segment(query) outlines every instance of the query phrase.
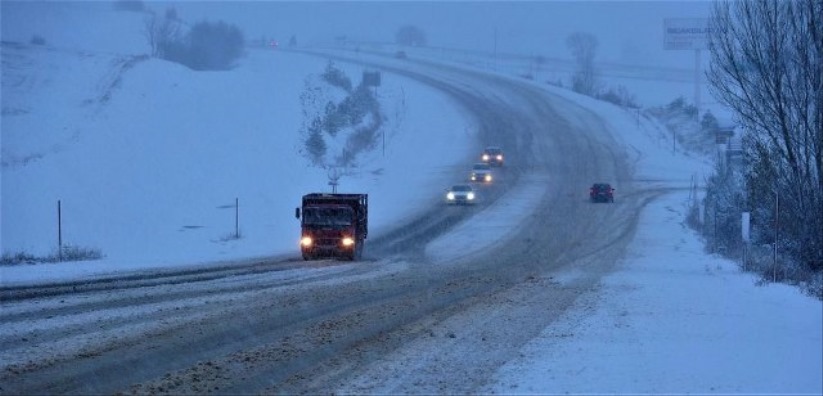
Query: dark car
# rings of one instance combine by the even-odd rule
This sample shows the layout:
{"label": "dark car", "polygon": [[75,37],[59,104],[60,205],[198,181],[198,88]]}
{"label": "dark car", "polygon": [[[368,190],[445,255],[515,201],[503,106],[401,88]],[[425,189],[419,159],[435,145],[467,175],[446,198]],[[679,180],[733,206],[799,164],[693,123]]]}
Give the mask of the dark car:
{"label": "dark car", "polygon": [[499,147],[494,146],[490,146],[485,148],[481,156],[483,162],[493,166],[503,166],[504,162],[504,157],[502,149]]}
{"label": "dark car", "polygon": [[614,202],[614,191],[615,191],[609,183],[596,183],[591,186],[590,192],[590,198],[592,202]]}

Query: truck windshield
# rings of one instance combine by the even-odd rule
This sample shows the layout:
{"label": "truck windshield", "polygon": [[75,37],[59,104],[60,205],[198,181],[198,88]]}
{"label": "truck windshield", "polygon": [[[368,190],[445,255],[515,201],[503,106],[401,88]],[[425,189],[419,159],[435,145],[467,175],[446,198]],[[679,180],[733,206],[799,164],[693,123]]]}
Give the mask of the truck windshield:
{"label": "truck windshield", "polygon": [[303,219],[303,223],[307,225],[330,226],[350,226],[352,222],[353,212],[350,208],[327,208],[309,207],[304,209]]}

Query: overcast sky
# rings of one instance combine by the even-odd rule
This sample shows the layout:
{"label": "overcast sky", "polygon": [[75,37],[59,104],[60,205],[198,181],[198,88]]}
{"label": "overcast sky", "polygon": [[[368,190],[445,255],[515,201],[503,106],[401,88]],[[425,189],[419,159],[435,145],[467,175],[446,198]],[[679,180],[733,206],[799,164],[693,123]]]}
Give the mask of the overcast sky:
{"label": "overcast sky", "polygon": [[636,1],[454,2],[402,2],[392,1],[358,2],[337,1],[327,2],[276,2],[270,1],[232,2],[228,8],[226,2],[185,2],[151,2],[150,6],[160,10],[174,4],[182,19],[192,22],[203,20],[221,20],[241,26],[249,39],[267,36],[284,41],[294,34],[300,43],[327,42],[342,34],[353,40],[392,41],[397,28],[405,24],[417,25],[427,33],[429,45],[493,51],[497,42],[497,51],[568,58],[565,39],[570,33],[578,31],[592,33],[599,38],[598,60],[637,64],[693,67],[693,54],[689,51],[663,51],[663,18],[695,18],[708,17],[712,2],[705,1]]}

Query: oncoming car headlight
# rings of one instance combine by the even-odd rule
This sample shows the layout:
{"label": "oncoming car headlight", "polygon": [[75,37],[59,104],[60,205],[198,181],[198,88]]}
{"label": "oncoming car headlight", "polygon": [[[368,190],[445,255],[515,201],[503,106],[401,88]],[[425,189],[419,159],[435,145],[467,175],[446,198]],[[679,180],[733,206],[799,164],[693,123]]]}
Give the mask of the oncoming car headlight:
{"label": "oncoming car headlight", "polygon": [[467,195],[467,199],[470,200],[474,200],[475,196],[476,195],[472,192],[469,192]]}
{"label": "oncoming car headlight", "polygon": [[342,240],[342,242],[343,246],[347,246],[346,247],[354,245],[355,242],[353,238],[349,237],[344,237]]}
{"label": "oncoming car headlight", "polygon": [[301,237],[300,244],[305,247],[309,247],[311,246],[313,242],[312,238],[308,236]]}
{"label": "oncoming car headlight", "polygon": [[491,182],[492,180],[492,176],[489,174],[487,174],[484,179],[485,179],[486,182]]}
{"label": "oncoming car headlight", "polygon": [[446,197],[447,197],[448,200],[454,200],[455,198],[455,196],[453,192],[448,192]]}
{"label": "oncoming car headlight", "polygon": [[487,154],[485,154],[482,156],[482,160],[484,161],[488,161],[490,158],[491,157]]}
{"label": "oncoming car headlight", "polygon": [[497,155],[496,159],[499,161],[502,161],[503,160],[503,156],[501,155]]}

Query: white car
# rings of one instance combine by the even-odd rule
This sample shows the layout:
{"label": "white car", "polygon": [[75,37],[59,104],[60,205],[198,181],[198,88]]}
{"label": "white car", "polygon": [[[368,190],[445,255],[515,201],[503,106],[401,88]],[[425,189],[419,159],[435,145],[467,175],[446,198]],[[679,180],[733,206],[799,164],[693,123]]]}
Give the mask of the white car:
{"label": "white car", "polygon": [[446,195],[446,202],[449,204],[458,204],[467,205],[474,204],[477,200],[477,193],[472,185],[464,184],[458,184],[460,185],[455,185],[448,189]]}
{"label": "white car", "polygon": [[493,179],[491,167],[489,164],[483,163],[476,163],[473,167],[470,175],[470,179],[472,182],[487,183],[491,183]]}

